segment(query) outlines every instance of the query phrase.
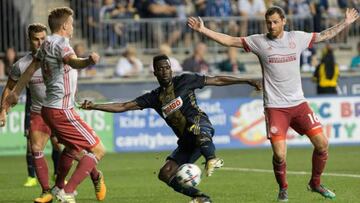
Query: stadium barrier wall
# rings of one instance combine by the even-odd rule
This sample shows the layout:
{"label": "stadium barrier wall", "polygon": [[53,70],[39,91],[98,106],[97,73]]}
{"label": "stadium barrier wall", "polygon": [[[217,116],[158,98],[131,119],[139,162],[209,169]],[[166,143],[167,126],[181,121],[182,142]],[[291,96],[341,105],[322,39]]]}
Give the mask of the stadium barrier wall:
{"label": "stadium barrier wall", "polygon": [[[79,113],[94,129],[101,137],[106,147],[108,152],[154,151],[171,150],[176,147],[177,138],[159,115],[154,110],[146,109],[141,111],[126,112],[121,114],[113,114],[96,111],[79,111]],[[249,98],[244,99],[234,98],[227,99],[216,99],[200,100],[199,105],[208,115],[215,128],[215,132],[214,141],[218,149],[233,148],[269,147],[270,144],[266,137],[262,100]],[[309,103],[313,110],[324,126],[324,133],[329,139],[331,145],[340,144],[353,144],[360,145],[360,96],[350,96],[348,97],[319,97],[309,98]],[[24,106],[19,104],[8,116],[8,121],[5,128],[0,128],[0,155],[8,155],[25,154],[26,146],[25,138],[23,136],[23,128]],[[289,146],[310,146],[310,141],[304,136],[297,135],[294,131],[290,129],[287,135],[288,139],[287,142]],[[50,146],[47,146],[46,152],[49,152]]]}

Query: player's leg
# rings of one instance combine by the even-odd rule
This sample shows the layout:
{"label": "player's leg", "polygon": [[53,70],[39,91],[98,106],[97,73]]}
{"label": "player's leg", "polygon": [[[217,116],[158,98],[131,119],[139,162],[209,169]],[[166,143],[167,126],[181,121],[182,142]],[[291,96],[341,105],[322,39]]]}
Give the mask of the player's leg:
{"label": "player's leg", "polygon": [[27,133],[26,137],[27,147],[26,154],[26,158],[27,170],[28,176],[24,184],[25,187],[32,187],[37,185],[37,180],[35,176],[35,168],[33,162],[33,157],[31,152],[31,148],[30,139],[28,133]]}
{"label": "player's leg", "polygon": [[[101,160],[105,153],[105,149],[99,138],[95,133],[80,117],[75,111],[71,110],[61,110],[65,115],[60,122],[58,120],[56,125],[59,125],[57,129],[57,133],[60,133],[61,137],[65,142],[76,147],[80,152],[82,149],[86,149],[88,153],[87,153],[80,159],[78,164],[76,168],[68,182],[64,188],[64,192],[67,194],[73,193],[78,185],[88,176],[95,167],[100,159]],[[101,195],[101,199],[105,199],[106,189],[102,174],[99,176],[102,180]]]}
{"label": "player's leg", "polygon": [[199,150],[194,151],[190,149],[191,150],[186,150],[182,148],[179,147],[173,151],[171,155],[167,157],[167,159],[165,163],[160,170],[158,176],[159,179],[165,183],[175,191],[190,197],[192,198],[203,197],[207,197],[208,199],[208,196],[201,192],[201,191],[194,187],[185,187],[180,184],[176,179],[175,177],[178,167],[185,163],[191,163],[194,161],[192,160],[197,160],[201,155],[199,151]]}
{"label": "player's leg", "polygon": [[217,158],[215,154],[215,146],[213,142],[212,138],[214,134],[214,130],[210,123],[206,123],[208,122],[203,122],[198,125],[194,125],[190,127],[190,129],[196,137],[196,143],[197,147],[199,147],[201,153],[205,158],[206,162],[205,167],[206,174],[207,176],[211,176],[215,169],[223,166],[224,162],[221,158]]}
{"label": "player's leg", "polygon": [[270,139],[273,152],[273,156],[272,161],[274,174],[277,182],[279,186],[278,201],[288,201],[288,197],[287,190],[288,186],[286,174],[286,153],[287,155],[286,138],[287,132],[290,122],[289,114],[287,113],[288,109],[284,108],[265,108],[265,115],[266,123],[267,137]]}
{"label": "player's leg", "polygon": [[51,143],[52,147],[52,152],[51,156],[53,163],[53,170],[54,168],[53,175],[53,180],[57,180],[56,179],[58,164],[60,157],[63,146],[59,143],[57,137],[52,133],[51,137],[50,138]]}
{"label": "player's leg", "polygon": [[308,187],[311,191],[319,193],[323,196],[330,199],[334,199],[336,197],[335,193],[330,190],[323,185],[321,183],[320,178],[325,168],[328,157],[328,141],[324,134],[322,133],[321,133],[313,135],[309,135],[309,137],[311,141],[314,146],[314,149],[312,157],[312,175]]}
{"label": "player's leg", "polygon": [[312,174],[311,179],[309,183],[309,189],[319,193],[325,197],[330,198],[335,198],[335,194],[321,185],[320,178],[321,175],[324,170],[328,156],[328,141],[322,131],[322,126],[318,119],[311,109],[307,103],[303,103],[297,107],[298,114],[291,125],[293,128],[295,130],[301,134],[306,134],[314,146],[312,158]]}

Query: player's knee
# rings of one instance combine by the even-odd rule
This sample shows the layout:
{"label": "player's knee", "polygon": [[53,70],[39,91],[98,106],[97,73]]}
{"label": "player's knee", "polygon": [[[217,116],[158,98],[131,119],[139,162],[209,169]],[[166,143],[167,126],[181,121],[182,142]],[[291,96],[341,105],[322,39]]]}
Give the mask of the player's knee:
{"label": "player's knee", "polygon": [[43,151],[43,147],[44,148],[40,143],[32,143],[31,146],[31,150],[34,152]]}
{"label": "player's knee", "polygon": [[105,148],[101,142],[94,148],[93,148],[92,152],[96,157],[99,160],[101,160],[104,156],[106,152]]}
{"label": "player's knee", "polygon": [[211,142],[212,140],[211,136],[206,134],[200,134],[196,136],[196,143],[198,146],[202,146],[203,144],[207,142]]}
{"label": "player's knee", "polygon": [[328,150],[328,145],[329,145],[327,140],[324,140],[322,141],[315,146],[315,149],[319,152],[327,152]]}
{"label": "player's knee", "polygon": [[286,153],[284,152],[276,152],[278,153],[274,153],[273,157],[276,162],[278,163],[282,163],[282,162],[286,161]]}
{"label": "player's knee", "polygon": [[166,183],[168,183],[169,179],[170,181],[171,175],[171,170],[170,166],[165,166],[161,168],[158,174],[158,179]]}

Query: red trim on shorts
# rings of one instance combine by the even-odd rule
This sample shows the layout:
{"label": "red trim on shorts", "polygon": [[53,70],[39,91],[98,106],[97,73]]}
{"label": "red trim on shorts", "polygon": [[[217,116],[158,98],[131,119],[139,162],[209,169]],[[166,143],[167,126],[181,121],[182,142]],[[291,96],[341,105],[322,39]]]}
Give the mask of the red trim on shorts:
{"label": "red trim on shorts", "polygon": [[313,128],[306,132],[305,134],[308,136],[313,136],[317,135],[322,134],[323,130],[321,126],[320,126]]}
{"label": "red trim on shorts", "polygon": [[270,141],[272,142],[276,142],[284,140],[286,140],[286,135],[273,135],[270,137]]}
{"label": "red trim on shorts", "polygon": [[246,52],[250,52],[251,51],[247,43],[244,38],[245,37],[241,37],[241,41],[243,45],[243,47]]}
{"label": "red trim on shorts", "polygon": [[314,31],[312,34],[312,38],[308,46],[308,48],[312,48],[314,42],[316,37],[316,33]]}

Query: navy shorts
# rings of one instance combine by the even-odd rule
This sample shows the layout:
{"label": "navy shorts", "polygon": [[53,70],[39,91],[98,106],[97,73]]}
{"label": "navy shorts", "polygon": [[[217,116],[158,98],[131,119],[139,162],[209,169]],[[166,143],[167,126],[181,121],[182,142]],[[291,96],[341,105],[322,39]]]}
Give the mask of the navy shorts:
{"label": "navy shorts", "polygon": [[[201,156],[200,149],[196,144],[196,137],[193,133],[188,133],[178,139],[178,147],[168,156],[166,160],[172,160],[176,162],[179,166],[186,163],[192,163],[196,162],[199,157]],[[214,133],[214,128],[213,130],[212,126],[205,125],[200,127],[200,130],[201,134],[205,134],[211,137],[213,137]]]}

